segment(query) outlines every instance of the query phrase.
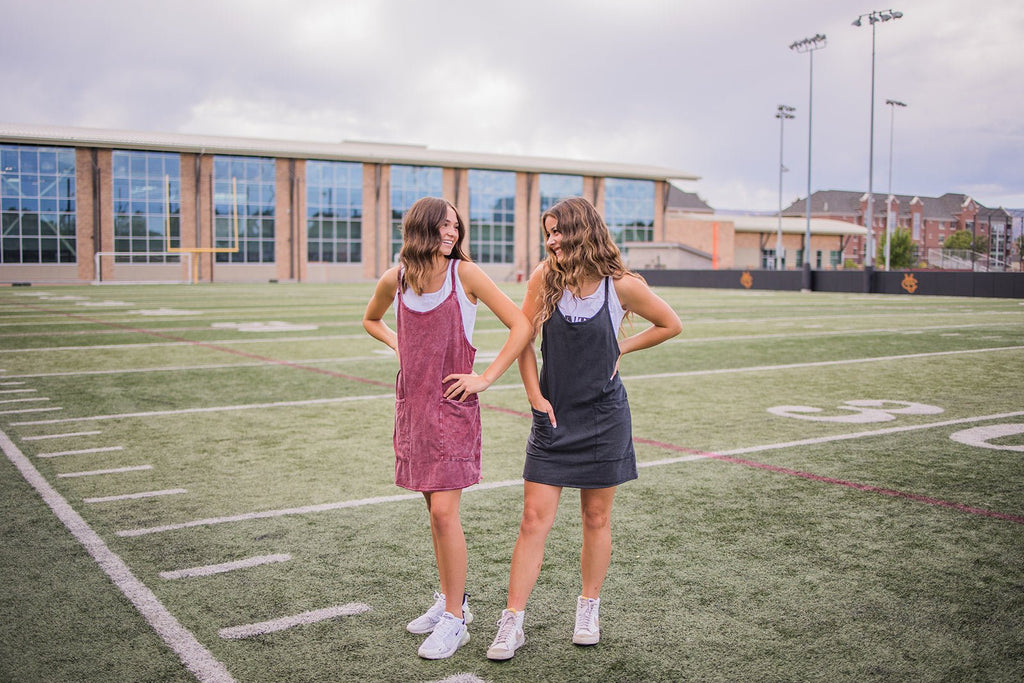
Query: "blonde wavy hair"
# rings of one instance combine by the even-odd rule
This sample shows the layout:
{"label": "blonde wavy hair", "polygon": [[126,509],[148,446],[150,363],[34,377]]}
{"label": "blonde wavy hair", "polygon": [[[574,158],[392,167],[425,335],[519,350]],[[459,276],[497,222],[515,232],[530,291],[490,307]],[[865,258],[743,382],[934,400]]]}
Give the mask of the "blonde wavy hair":
{"label": "blonde wavy hair", "polygon": [[444,222],[449,208],[455,211],[457,221],[458,239],[451,252],[446,258],[472,261],[464,247],[467,234],[465,224],[457,209],[445,199],[434,197],[424,197],[414,202],[404,215],[402,229],[403,241],[399,256],[402,274],[400,284],[403,292],[410,288],[418,295],[422,294],[433,269],[441,242],[440,227]]}
{"label": "blonde wavy hair", "polygon": [[[625,268],[619,249],[615,243],[605,222],[592,204],[582,197],[571,197],[559,201],[541,215],[542,228],[548,217],[554,218],[562,237],[560,245],[561,261],[548,248],[547,267],[543,274],[541,290],[541,303],[533,322],[536,330],[552,316],[565,289],[579,296],[584,282],[611,276],[615,281],[626,275],[641,277]],[[546,228],[544,232],[546,242],[547,233]]]}

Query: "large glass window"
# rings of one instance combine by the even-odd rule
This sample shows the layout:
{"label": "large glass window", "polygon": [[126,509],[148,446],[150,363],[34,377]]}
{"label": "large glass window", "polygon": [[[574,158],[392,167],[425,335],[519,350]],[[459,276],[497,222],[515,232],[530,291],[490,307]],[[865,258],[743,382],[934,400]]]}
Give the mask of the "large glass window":
{"label": "large glass window", "polygon": [[539,187],[541,204],[540,208],[542,213],[562,199],[573,196],[582,196],[583,190],[583,176],[547,174],[539,174]]}
{"label": "large glass window", "polygon": [[75,151],[70,148],[65,148],[0,144],[0,231],[2,235],[2,247],[0,251],[0,263],[14,264],[27,263],[75,263],[77,254],[76,234]]}
{"label": "large glass window", "polygon": [[350,263],[361,261],[362,232],[362,185],[363,165],[359,163],[319,161],[306,161],[307,202],[307,253],[309,262]]}
{"label": "large glass window", "polygon": [[[214,156],[214,245],[219,248],[236,248],[236,251],[215,253],[217,262],[245,263],[275,262],[275,163],[273,159],[265,158],[228,156]],[[238,241],[235,240],[235,220],[237,210]]]}
{"label": "large glass window", "polygon": [[145,263],[178,263],[180,256],[166,254],[169,247],[180,248],[180,154],[174,153],[114,150],[112,154],[113,174],[113,208],[116,260],[120,262]]}
{"label": "large glass window", "polygon": [[655,185],[653,181],[606,178],[605,183],[605,220],[617,244],[621,245],[626,242],[648,242],[653,241]]}
{"label": "large glass window", "polygon": [[[576,175],[540,174],[539,179],[540,205],[541,214],[563,199],[574,196],[582,196],[583,190],[583,177]],[[543,260],[546,256],[545,239],[542,230],[539,248],[539,259]]]}
{"label": "large glass window", "polygon": [[514,172],[470,170],[468,176],[470,199],[469,238],[474,260],[483,263],[514,263],[514,229],[516,176]]}
{"label": "large glass window", "polygon": [[438,167],[428,167],[393,165],[391,169],[391,257],[393,261],[401,249],[402,237],[402,221],[405,213],[417,199],[427,196],[441,197],[442,193],[442,170]]}

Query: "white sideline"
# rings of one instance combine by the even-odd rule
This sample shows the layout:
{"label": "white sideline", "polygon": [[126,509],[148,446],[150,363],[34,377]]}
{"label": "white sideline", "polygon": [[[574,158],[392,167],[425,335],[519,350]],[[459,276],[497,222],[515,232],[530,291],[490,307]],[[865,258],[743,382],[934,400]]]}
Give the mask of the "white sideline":
{"label": "white sideline", "polygon": [[115,585],[132,603],[154,630],[177,655],[183,664],[199,681],[213,683],[226,683],[234,681],[224,664],[215,658],[162,604],[149,588],[135,577],[125,562],[108,547],[102,539],[45,479],[4,432],[0,429],[0,448],[29,484],[34,487],[59,519],[94,559]]}
{"label": "white sideline", "polygon": [[282,630],[299,625],[314,623],[342,616],[352,616],[372,610],[370,606],[363,603],[349,603],[344,605],[340,605],[306,612],[296,615],[263,622],[220,629],[218,635],[225,639],[239,639],[252,637]]}
{"label": "white sideline", "polygon": [[206,576],[273,563],[284,562],[292,559],[291,554],[277,554],[273,555],[258,556],[231,562],[187,568],[179,570],[160,572],[159,577],[168,580]]}

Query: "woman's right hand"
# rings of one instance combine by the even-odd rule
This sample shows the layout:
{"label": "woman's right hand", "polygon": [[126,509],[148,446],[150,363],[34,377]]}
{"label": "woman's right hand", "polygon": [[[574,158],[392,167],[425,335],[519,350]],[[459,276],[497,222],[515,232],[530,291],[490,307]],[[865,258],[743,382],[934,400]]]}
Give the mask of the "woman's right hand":
{"label": "woman's right hand", "polygon": [[545,398],[541,397],[537,402],[531,401],[531,405],[533,409],[539,412],[543,412],[547,414],[553,429],[557,428],[557,424],[552,404]]}

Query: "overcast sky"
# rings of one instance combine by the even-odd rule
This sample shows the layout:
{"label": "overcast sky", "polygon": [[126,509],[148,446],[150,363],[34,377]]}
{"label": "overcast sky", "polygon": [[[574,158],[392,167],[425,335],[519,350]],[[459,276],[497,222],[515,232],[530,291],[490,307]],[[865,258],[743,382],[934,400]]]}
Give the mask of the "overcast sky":
{"label": "overcast sky", "polygon": [[[199,0],[0,0],[0,121],[199,134],[252,136],[326,142],[352,140],[423,144],[435,149],[493,152],[661,165],[702,176],[700,181],[679,183],[718,209],[775,210],[778,205],[780,127],[775,115],[778,104],[796,106],[796,118],[785,127],[783,204],[807,195],[809,55],[788,49],[793,42],[822,32],[828,45],[814,53],[812,190],[868,190],[872,29],[850,25],[859,14],[891,8],[864,0]],[[904,18],[876,24],[874,190],[888,192],[890,131],[894,131],[892,191],[934,197],[949,192],[969,194],[988,207],[1024,208],[1024,2],[1020,0],[892,0]],[[909,105],[894,112],[886,98]]]}

